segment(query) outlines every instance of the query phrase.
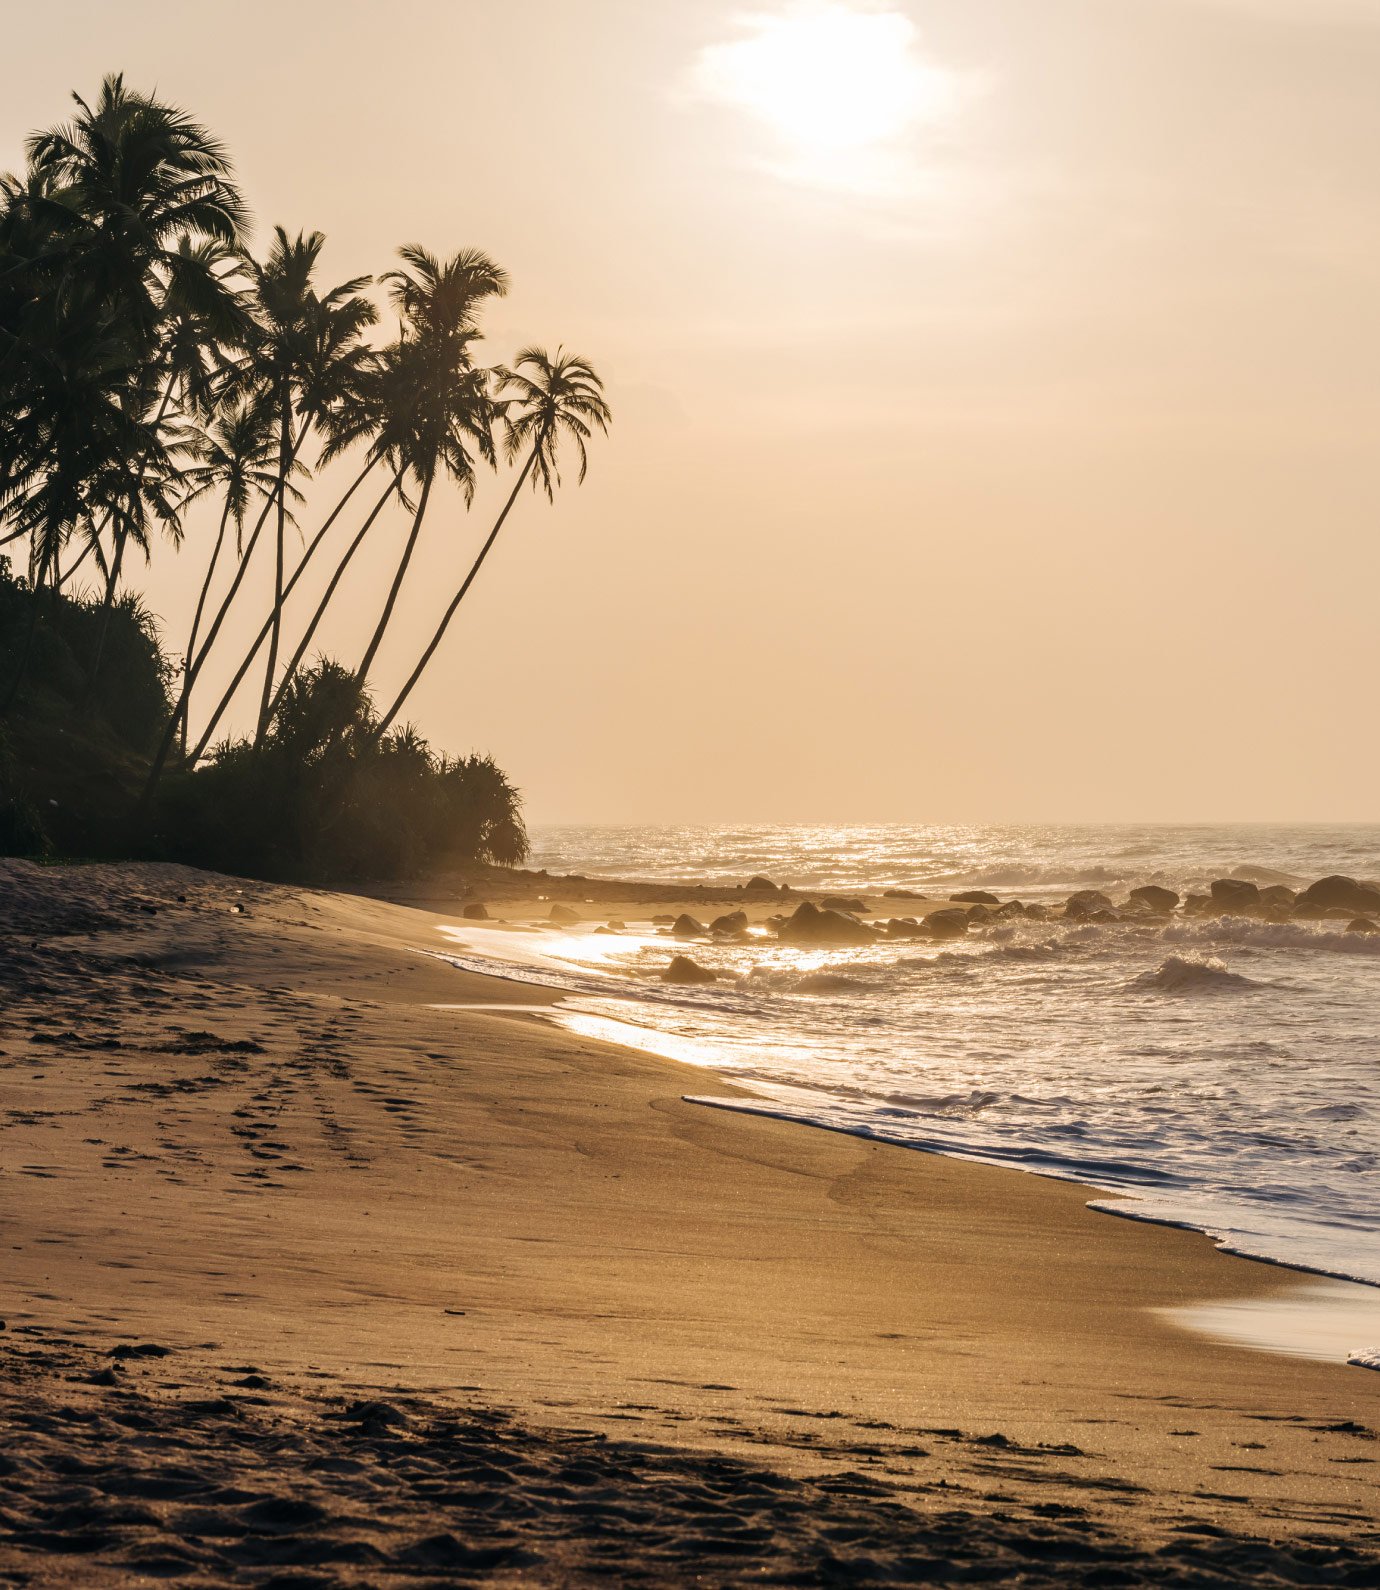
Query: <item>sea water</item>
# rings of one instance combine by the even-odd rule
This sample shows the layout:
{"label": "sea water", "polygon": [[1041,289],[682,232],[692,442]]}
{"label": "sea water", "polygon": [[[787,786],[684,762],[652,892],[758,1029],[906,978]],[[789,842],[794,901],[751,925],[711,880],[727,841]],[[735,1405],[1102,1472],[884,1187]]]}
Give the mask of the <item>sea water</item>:
{"label": "sea water", "polygon": [[[765,938],[746,946],[697,942],[687,952],[722,976],[707,988],[666,987],[656,979],[677,945],[647,929],[596,937],[597,907],[586,926],[522,938],[463,925],[456,948],[467,965],[521,959],[515,973],[567,989],[562,1016],[572,1027],[706,1066],[753,1090],[755,1109],[835,1129],[1092,1184],[1108,1211],[1197,1228],[1239,1254],[1380,1286],[1380,937],[1346,933],[1344,922],[1271,924],[1243,919],[1176,919],[1102,925],[1018,920],[992,925],[956,943],[892,942],[853,949],[794,949]],[[1298,886],[1331,873],[1380,878],[1380,827],[757,827],[548,828],[535,832],[532,865],[561,873],[735,886],[758,872],[795,887],[863,894],[879,917],[908,914],[904,899],[884,900],[885,889],[905,888],[936,897],[982,887],[1004,898],[1058,902],[1078,888],[1099,888],[1116,901],[1144,882],[1203,892],[1210,879],[1229,875]],[[1380,1329],[1355,1352],[1380,1353]]]}

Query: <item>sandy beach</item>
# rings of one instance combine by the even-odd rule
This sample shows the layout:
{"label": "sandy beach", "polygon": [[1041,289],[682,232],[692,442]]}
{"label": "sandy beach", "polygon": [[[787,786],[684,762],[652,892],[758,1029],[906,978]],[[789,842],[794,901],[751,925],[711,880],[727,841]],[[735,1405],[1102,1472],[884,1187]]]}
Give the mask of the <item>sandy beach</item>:
{"label": "sandy beach", "polygon": [[[6,1237],[0,1348],[0,1583],[256,1583],[887,1583],[951,1578],[1023,1584],[1380,1583],[1380,1376],[1339,1365],[1247,1351],[1175,1328],[1157,1309],[1288,1293],[1291,1273],[1221,1255],[1203,1236],[1094,1214],[1085,1188],[691,1104],[704,1072],[569,1035],[546,1018],[546,990],[463,973],[436,957],[459,910],[438,888],[411,904],[249,883],[162,865],[49,868],[3,862],[1,1209]],[[711,893],[605,887],[597,910],[647,915]],[[578,880],[511,898],[514,918],[594,888]]]}

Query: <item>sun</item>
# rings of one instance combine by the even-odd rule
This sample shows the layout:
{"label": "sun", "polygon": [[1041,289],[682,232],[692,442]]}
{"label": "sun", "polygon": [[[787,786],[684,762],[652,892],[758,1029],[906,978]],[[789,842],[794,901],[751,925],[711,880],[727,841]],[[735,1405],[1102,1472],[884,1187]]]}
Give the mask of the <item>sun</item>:
{"label": "sun", "polygon": [[696,73],[701,90],[766,122],[796,154],[832,157],[851,151],[864,151],[895,142],[916,124],[943,116],[952,106],[956,91],[952,76],[918,57],[916,28],[904,14],[835,3],[799,4],[777,14],[744,17],[742,38],[703,50]]}

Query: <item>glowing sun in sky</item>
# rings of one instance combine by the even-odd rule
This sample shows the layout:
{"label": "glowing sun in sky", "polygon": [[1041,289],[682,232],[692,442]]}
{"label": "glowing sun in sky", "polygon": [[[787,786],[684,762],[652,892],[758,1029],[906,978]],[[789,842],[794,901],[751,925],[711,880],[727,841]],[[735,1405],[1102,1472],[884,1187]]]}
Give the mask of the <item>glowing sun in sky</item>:
{"label": "glowing sun in sky", "polygon": [[813,158],[831,167],[843,156],[893,146],[914,126],[942,118],[954,108],[959,92],[954,75],[926,61],[919,53],[916,28],[902,12],[839,3],[804,3],[742,17],[739,38],[701,51],[695,77],[702,93],[753,115],[772,129],[799,160]]}

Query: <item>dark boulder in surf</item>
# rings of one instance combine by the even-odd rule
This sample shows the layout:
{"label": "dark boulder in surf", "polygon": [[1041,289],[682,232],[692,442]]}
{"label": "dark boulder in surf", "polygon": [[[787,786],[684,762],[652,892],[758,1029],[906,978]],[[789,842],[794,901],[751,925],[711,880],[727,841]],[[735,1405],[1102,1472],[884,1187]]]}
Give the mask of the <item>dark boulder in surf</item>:
{"label": "dark boulder in surf", "polygon": [[830,896],[824,898],[821,902],[821,908],[826,911],[838,912],[847,914],[864,913],[868,912],[870,908],[864,899],[852,897]]}
{"label": "dark boulder in surf", "polygon": [[672,935],[679,938],[692,938],[706,936],[707,929],[696,919],[688,913],[684,913],[677,917],[672,928]]}
{"label": "dark boulder in surf", "polygon": [[1368,934],[1380,933],[1380,924],[1369,918],[1361,917],[1351,921],[1346,929],[1347,933]]}
{"label": "dark boulder in surf", "polygon": [[1316,882],[1297,897],[1296,910],[1301,914],[1320,913],[1330,909],[1341,909],[1353,912],[1380,911],[1380,888],[1341,875],[1332,875]]}
{"label": "dark boulder in surf", "polygon": [[485,906],[481,903],[475,902],[464,906],[462,915],[465,920],[482,921],[489,920],[489,914]]}
{"label": "dark boulder in surf", "polygon": [[876,936],[872,929],[846,914],[831,910],[823,910],[806,901],[801,904],[793,915],[779,927],[779,936],[783,942],[804,944],[853,945],[873,942]]}
{"label": "dark boulder in surf", "polygon": [[896,919],[892,918],[885,923],[883,930],[887,938],[895,940],[922,938],[929,936],[925,926],[914,919]]}
{"label": "dark boulder in surf", "polygon": [[1213,908],[1222,914],[1235,915],[1248,915],[1260,910],[1260,892],[1256,883],[1234,878],[1215,879],[1210,886]]}
{"label": "dark boulder in surf", "polygon": [[699,965],[687,957],[679,956],[674,957],[661,975],[661,980],[666,983],[681,986],[696,986],[716,982],[718,978],[715,972]]}
{"label": "dark boulder in surf", "polygon": [[1090,890],[1077,891],[1069,897],[1065,905],[1065,917],[1075,920],[1085,919],[1097,912],[1113,912],[1114,908],[1110,899],[1100,891]]}
{"label": "dark boulder in surf", "polygon": [[941,939],[955,939],[966,935],[970,925],[969,912],[962,908],[946,908],[929,914],[925,919],[925,926],[930,936]]}
{"label": "dark boulder in surf", "polygon": [[955,903],[970,904],[995,907],[1001,903],[998,897],[986,891],[980,890],[971,890],[953,894],[951,898]]}
{"label": "dark boulder in surf", "polygon": [[1168,915],[1179,905],[1180,897],[1176,891],[1154,885],[1145,885],[1132,890],[1129,897],[1132,902],[1140,905],[1158,915]]}
{"label": "dark boulder in surf", "polygon": [[723,936],[737,934],[748,927],[748,918],[745,912],[740,910],[714,919],[709,926],[710,935]]}
{"label": "dark boulder in surf", "polygon": [[1296,891],[1284,885],[1272,885],[1260,889],[1260,900],[1263,907],[1275,910],[1291,910],[1296,905],[1298,898]]}

